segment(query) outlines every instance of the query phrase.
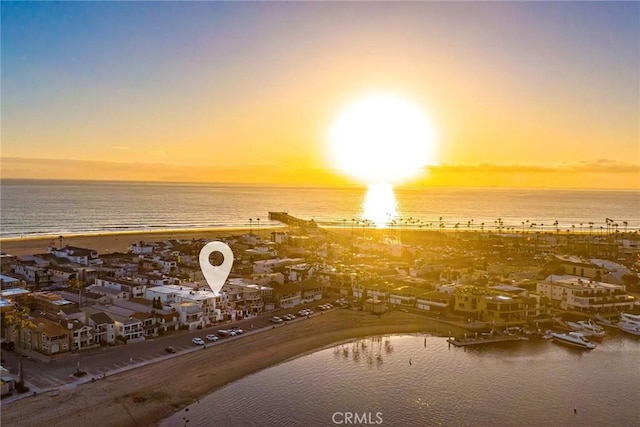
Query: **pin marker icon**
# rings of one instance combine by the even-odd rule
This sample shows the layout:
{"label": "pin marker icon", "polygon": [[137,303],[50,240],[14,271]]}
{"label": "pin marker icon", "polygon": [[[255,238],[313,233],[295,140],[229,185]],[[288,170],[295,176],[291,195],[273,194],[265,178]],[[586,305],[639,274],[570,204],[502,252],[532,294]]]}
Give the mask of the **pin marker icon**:
{"label": "pin marker icon", "polygon": [[[231,271],[234,259],[232,251],[228,245],[219,241],[213,241],[206,244],[201,250],[199,256],[199,263],[203,274],[207,283],[213,292],[218,295]],[[223,255],[223,261],[221,265],[217,266],[212,265],[209,258],[212,253],[219,252]]]}

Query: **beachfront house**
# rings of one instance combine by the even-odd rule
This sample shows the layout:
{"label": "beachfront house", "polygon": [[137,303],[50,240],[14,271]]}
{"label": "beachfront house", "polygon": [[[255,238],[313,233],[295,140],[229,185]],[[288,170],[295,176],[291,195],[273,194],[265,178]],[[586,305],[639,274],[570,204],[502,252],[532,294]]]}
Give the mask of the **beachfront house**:
{"label": "beachfront house", "polygon": [[46,355],[52,355],[66,352],[70,350],[70,337],[72,332],[56,321],[42,317],[34,317],[32,321],[36,326],[36,330],[34,331],[28,329],[24,330],[31,338],[29,343],[23,342],[22,348],[29,348]]}
{"label": "beachfront house", "polygon": [[287,283],[282,285],[275,285],[273,288],[273,295],[275,300],[278,307],[283,308],[292,308],[302,303],[302,289],[299,285],[292,283]]}
{"label": "beachfront house", "polygon": [[302,303],[317,301],[323,299],[323,286],[321,282],[314,277],[296,283],[301,289],[301,299]]}
{"label": "beachfront house", "polygon": [[155,313],[137,312],[132,315],[132,317],[141,321],[145,337],[153,337],[157,336],[159,331],[156,319]]}
{"label": "beachfront house", "polygon": [[175,303],[170,306],[175,309],[179,316],[180,321],[180,325],[190,330],[196,329],[204,326],[203,306],[202,303],[194,301],[182,301],[184,302]]}
{"label": "beachfront house", "polygon": [[472,286],[458,286],[453,293],[453,303],[452,307],[453,313],[470,321],[480,321],[491,322],[497,325],[523,324],[527,318],[531,301],[527,298],[492,289]]}
{"label": "beachfront house", "polygon": [[394,305],[398,305],[410,307],[415,307],[416,303],[417,296],[424,293],[424,289],[422,289],[406,285],[395,287],[389,291],[389,300],[390,304]]}
{"label": "beachfront house", "polygon": [[52,254],[58,258],[64,258],[72,262],[85,265],[99,265],[100,263],[97,251],[91,249],[68,246],[61,248],[56,248],[52,246],[48,246],[48,253]]}
{"label": "beachfront house", "polygon": [[116,331],[115,330],[115,322],[107,313],[101,312],[96,312],[96,313],[89,315],[89,325],[94,329],[94,340],[97,344],[104,345],[106,344],[111,345],[115,344]]}
{"label": "beachfront house", "polygon": [[226,319],[229,314],[227,309],[228,301],[228,296],[223,292],[218,295],[214,294],[208,287],[205,289],[199,289],[204,285],[196,283],[179,285],[171,285],[151,287],[146,289],[145,294],[146,299],[152,301],[158,298],[163,307],[174,307],[174,303],[187,302],[195,302],[201,305],[203,312],[203,319],[206,325],[212,324]]}
{"label": "beachfront house", "polygon": [[567,275],[550,275],[543,281],[538,281],[536,287],[537,291],[550,298],[552,306],[557,309],[581,313],[617,313],[623,311],[631,311],[634,307],[634,298],[626,293],[626,286],[618,285],[590,280],[575,276]]}
{"label": "beachfront house", "polygon": [[141,320],[131,317],[128,318],[112,314],[115,322],[116,339],[124,342],[125,343],[131,343],[140,342],[145,340],[143,324]]}
{"label": "beachfront house", "polygon": [[131,253],[138,255],[145,254],[151,254],[154,250],[157,245],[158,244],[140,241],[131,244],[128,249]]}
{"label": "beachfront house", "polygon": [[96,347],[97,345],[94,341],[94,336],[93,329],[90,325],[86,325],[76,320],[72,321],[63,321],[63,327],[65,323],[70,332],[71,348],[72,351],[78,351]]}
{"label": "beachfront house", "polygon": [[422,310],[432,311],[439,312],[444,312],[448,310],[452,296],[451,294],[437,291],[432,291],[428,292],[424,292],[416,296],[416,308]]}

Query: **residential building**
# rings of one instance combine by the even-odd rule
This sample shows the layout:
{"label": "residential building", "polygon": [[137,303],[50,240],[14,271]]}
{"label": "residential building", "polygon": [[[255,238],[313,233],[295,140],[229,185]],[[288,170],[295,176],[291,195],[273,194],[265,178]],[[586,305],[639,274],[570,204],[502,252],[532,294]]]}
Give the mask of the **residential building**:
{"label": "residential building", "polygon": [[146,284],[137,282],[133,280],[121,278],[113,278],[101,276],[96,279],[95,286],[99,286],[125,292],[128,294],[126,299],[137,298],[142,298],[145,296]]}
{"label": "residential building", "polygon": [[119,338],[126,343],[133,343],[143,341],[145,340],[143,324],[141,320],[132,317],[128,318],[121,316],[113,315],[115,323],[116,339]]}
{"label": "residential building", "polygon": [[537,282],[536,290],[551,299],[552,306],[557,309],[585,313],[614,313],[622,311],[629,311],[633,309],[635,300],[627,294],[625,286],[588,280],[581,277],[566,275],[550,275],[546,280]]}
{"label": "residential building", "polygon": [[57,248],[50,246],[48,248],[48,252],[59,258],[64,258],[72,262],[85,265],[100,265],[98,254],[95,250],[70,246],[66,246],[62,248]]}
{"label": "residential building", "polygon": [[89,325],[94,329],[94,339],[95,343],[102,345],[108,344],[111,345],[115,344],[116,331],[115,330],[115,321],[107,314],[103,312],[97,312],[89,316]]}

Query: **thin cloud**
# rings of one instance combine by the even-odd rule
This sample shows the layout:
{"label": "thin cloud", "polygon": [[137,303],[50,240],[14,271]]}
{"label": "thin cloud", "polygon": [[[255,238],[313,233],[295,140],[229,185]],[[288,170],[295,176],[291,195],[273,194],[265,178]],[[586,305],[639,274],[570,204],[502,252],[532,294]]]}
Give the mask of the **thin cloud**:
{"label": "thin cloud", "polygon": [[599,160],[586,161],[571,163],[565,163],[557,165],[506,165],[490,164],[468,165],[459,165],[443,164],[439,166],[433,166],[426,168],[432,172],[457,173],[455,172],[493,173],[579,173],[640,173],[640,164],[626,163],[605,159],[597,159]]}

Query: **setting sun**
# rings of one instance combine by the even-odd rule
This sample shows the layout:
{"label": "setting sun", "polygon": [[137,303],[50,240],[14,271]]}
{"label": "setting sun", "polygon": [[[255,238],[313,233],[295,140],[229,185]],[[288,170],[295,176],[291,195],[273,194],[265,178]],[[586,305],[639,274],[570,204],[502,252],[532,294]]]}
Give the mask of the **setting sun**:
{"label": "setting sun", "polygon": [[329,140],[329,154],[331,162],[342,172],[365,183],[398,183],[417,176],[425,166],[435,163],[434,132],[423,111],[419,106],[401,97],[385,94],[377,94],[364,97],[347,106],[338,116],[330,129]]}

